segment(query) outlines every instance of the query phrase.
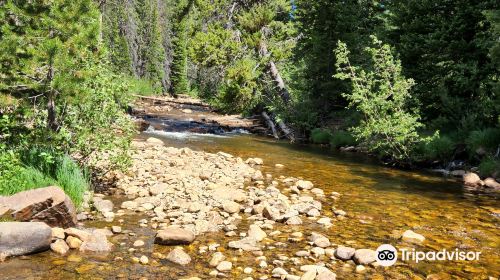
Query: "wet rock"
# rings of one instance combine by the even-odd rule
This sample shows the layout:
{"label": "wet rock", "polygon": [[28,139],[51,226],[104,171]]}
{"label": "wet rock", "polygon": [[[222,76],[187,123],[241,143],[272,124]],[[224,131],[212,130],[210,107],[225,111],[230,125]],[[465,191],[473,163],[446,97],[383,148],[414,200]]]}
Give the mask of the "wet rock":
{"label": "wet rock", "polygon": [[66,240],[67,245],[72,249],[76,249],[80,248],[83,241],[77,238],[72,236],[68,236],[68,238]]}
{"label": "wet rock", "polygon": [[67,228],[69,229],[65,229],[65,233],[69,236],[73,236],[83,241],[89,240],[90,239],[92,235],[91,232],[85,230],[74,228]]}
{"label": "wet rock", "polygon": [[267,235],[258,225],[252,224],[254,225],[250,225],[248,232],[248,237],[251,238],[255,239],[257,241],[261,241],[268,236]]}
{"label": "wet rock", "polygon": [[132,210],[137,208],[138,207],[138,203],[134,201],[125,201],[121,204],[121,208],[126,209],[130,209]]}
{"label": "wet rock", "polygon": [[0,225],[0,261],[9,256],[17,256],[34,253],[47,250],[50,247],[52,234],[51,228],[44,223],[38,222],[2,222]]}
{"label": "wet rock", "polygon": [[0,197],[0,208],[8,209],[11,214],[12,218],[18,221],[25,221],[44,222],[49,226],[66,228],[75,225],[77,221],[75,208],[69,197],[58,187],[53,186],[20,192],[8,197]]}
{"label": "wet rock", "polygon": [[353,257],[356,250],[353,248],[349,247],[339,246],[336,250],[334,256],[335,254],[335,257],[341,260],[345,261],[349,260]]}
{"label": "wet rock", "polygon": [[288,272],[284,269],[280,267],[276,267],[278,268],[273,269],[272,273],[272,277],[277,278],[281,278],[283,276],[288,274]]}
{"label": "wet rock", "polygon": [[237,203],[233,201],[225,201],[223,204],[223,210],[230,214],[237,213],[240,211],[240,204]]}
{"label": "wet rock", "polygon": [[164,145],[163,141],[157,138],[151,137],[150,137],[146,140],[146,144],[147,143],[154,146],[162,146]]}
{"label": "wet rock", "polygon": [[94,198],[93,204],[95,209],[101,213],[112,212],[113,210],[113,202],[109,200],[104,200],[100,198]]}
{"label": "wet rock", "polygon": [[65,237],[65,233],[63,228],[55,227],[51,229],[52,239],[64,239]]}
{"label": "wet rock", "polygon": [[141,247],[145,245],[144,241],[140,240],[136,240],[133,244],[133,247]]}
{"label": "wet rock", "polygon": [[251,165],[261,165],[263,164],[263,160],[260,158],[249,158],[244,162]]}
{"label": "wet rock", "polygon": [[347,214],[345,211],[341,210],[334,210],[334,214],[337,216],[346,216]]}
{"label": "wet rock", "polygon": [[464,170],[454,170],[450,172],[450,175],[456,177],[464,177],[462,176],[466,175],[466,171]]}
{"label": "wet rock", "polygon": [[139,260],[140,263],[144,265],[148,264],[149,262],[149,260],[147,256],[143,255],[142,255]]}
{"label": "wet rock", "polygon": [[309,190],[313,188],[313,186],[314,186],[312,182],[304,180],[300,180],[295,183],[299,190]]}
{"label": "wet rock", "polygon": [[217,270],[222,272],[229,271],[232,269],[232,263],[228,261],[221,261],[217,266],[216,268]]}
{"label": "wet rock", "polygon": [[191,260],[190,256],[186,253],[184,251],[182,248],[175,248],[167,255],[166,259],[174,263],[181,265],[186,265],[190,263],[192,261]]}
{"label": "wet rock", "polygon": [[367,271],[365,270],[367,270],[365,266],[361,265],[357,265],[355,269],[356,273],[363,273]]}
{"label": "wet rock", "polygon": [[69,247],[65,241],[61,239],[58,239],[50,245],[51,250],[61,255],[64,255],[68,252],[70,248]]}
{"label": "wet rock", "polygon": [[402,235],[402,240],[411,243],[422,243],[425,239],[426,238],[422,235],[414,232],[410,230],[406,230]]}
{"label": "wet rock", "polygon": [[249,237],[236,241],[232,241],[228,243],[229,248],[237,249],[241,249],[244,251],[259,251],[260,249],[260,247],[258,245],[256,240],[252,238],[247,238]]}
{"label": "wet rock", "polygon": [[195,239],[195,235],[190,231],[185,229],[179,228],[175,228],[171,227],[163,230],[158,231],[155,237],[154,243],[161,245],[186,245],[192,243]]}
{"label": "wet rock", "polygon": [[331,243],[330,243],[329,239],[322,235],[317,233],[313,232],[310,239],[314,244],[315,245],[322,248],[326,248],[326,247],[330,246]]}
{"label": "wet rock", "polygon": [[336,274],[330,271],[320,271],[316,277],[316,280],[335,280],[336,278]]}
{"label": "wet rock", "polygon": [[488,178],[484,180],[484,185],[489,188],[491,188],[495,190],[500,190],[500,183],[498,183],[495,179],[491,178]]}
{"label": "wet rock", "polygon": [[480,178],[477,174],[471,172],[465,173],[464,171],[464,174],[460,176],[462,176],[465,185],[472,186],[479,186],[483,183],[482,182]]}
{"label": "wet rock", "polygon": [[81,245],[79,250],[82,252],[108,252],[112,250],[112,248],[113,244],[108,241],[106,236],[104,233],[97,231],[93,231],[89,238],[84,239],[80,239],[83,241]]}
{"label": "wet rock", "polygon": [[290,217],[292,218],[287,219],[285,223],[288,225],[298,225],[302,224],[302,220],[297,216],[293,216],[295,217]]}
{"label": "wet rock", "polygon": [[119,226],[112,226],[111,229],[111,231],[115,234],[121,233],[122,232],[122,228]]}
{"label": "wet rock", "polygon": [[356,250],[353,256],[353,259],[357,265],[358,264],[364,265],[369,264],[375,262],[376,258],[375,257],[376,252],[370,249],[359,249],[357,250]]}
{"label": "wet rock", "polygon": [[253,271],[253,269],[249,267],[245,267],[243,271],[243,273],[247,274],[251,274]]}
{"label": "wet rock", "polygon": [[279,210],[271,206],[267,206],[265,207],[264,208],[262,214],[267,219],[275,221],[280,220],[281,216]]}
{"label": "wet rock", "polygon": [[213,254],[211,259],[209,263],[209,264],[211,267],[215,267],[226,258],[221,252],[217,252]]}

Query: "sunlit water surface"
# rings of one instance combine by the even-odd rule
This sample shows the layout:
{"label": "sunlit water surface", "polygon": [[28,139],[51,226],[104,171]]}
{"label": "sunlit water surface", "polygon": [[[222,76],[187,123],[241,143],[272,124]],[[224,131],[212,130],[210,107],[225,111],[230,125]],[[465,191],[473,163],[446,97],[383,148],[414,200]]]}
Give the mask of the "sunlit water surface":
{"label": "sunlit water surface", "polygon": [[[439,273],[445,279],[486,279],[490,276],[500,277],[499,196],[467,192],[457,181],[419,172],[411,172],[387,168],[362,155],[333,152],[325,148],[293,145],[251,135],[206,136],[197,134],[153,132],[149,131],[140,137],[154,136],[163,139],[168,146],[184,147],[211,152],[223,151],[243,158],[258,157],[264,159],[263,173],[271,173],[275,178],[281,175],[307,178],[328,194],[323,202],[323,215],[332,216],[331,206],[344,210],[348,213],[348,219],[334,222],[334,226],[327,230],[323,230],[313,223],[306,223],[300,227],[281,226],[276,228],[284,233],[275,239],[286,243],[289,232],[300,230],[306,232],[314,230],[326,234],[334,244],[349,245],[356,248],[376,248],[381,244],[388,243],[400,248],[411,247],[425,251],[450,250],[481,251],[480,260],[472,262],[461,261],[407,262],[398,262],[395,267],[370,269],[368,274],[361,275],[353,273],[354,267],[344,267],[343,261],[333,264],[332,269],[340,279],[401,279],[424,278],[428,275]],[[145,217],[138,215],[123,216],[125,220],[121,227],[134,231],[137,236],[117,235],[110,239],[115,245],[124,242],[128,244],[138,239],[146,240],[146,247],[131,255],[127,250],[130,246],[115,246],[116,250],[108,255],[85,255],[59,256],[50,252],[10,260],[0,265],[0,279],[113,279],[117,278],[130,279],[176,279],[180,277],[195,276],[209,280],[208,255],[197,255],[198,247],[213,242],[224,244],[238,237],[227,238],[221,233],[202,236],[186,249],[194,259],[190,265],[182,267],[151,257],[152,252],[168,253],[171,248],[152,245],[154,230],[138,227],[137,221]],[[394,233],[410,229],[426,236],[425,242],[418,246],[410,246],[393,237]],[[265,252],[269,262],[276,256],[283,253],[291,255],[307,246],[304,242]],[[250,254],[226,253],[235,257],[234,262],[236,267],[257,266]],[[130,258],[142,254],[149,256],[153,263],[146,266],[131,263]],[[241,273],[240,269],[234,269],[229,279],[241,279],[248,276]],[[85,226],[110,226],[118,223],[87,222]],[[336,191],[343,195],[337,202],[329,198],[329,193]],[[125,198],[118,196],[112,198],[117,206]],[[270,273],[256,271],[254,279]],[[298,268],[287,266],[288,271],[297,272]],[[285,168],[275,168],[276,163],[284,164]]]}

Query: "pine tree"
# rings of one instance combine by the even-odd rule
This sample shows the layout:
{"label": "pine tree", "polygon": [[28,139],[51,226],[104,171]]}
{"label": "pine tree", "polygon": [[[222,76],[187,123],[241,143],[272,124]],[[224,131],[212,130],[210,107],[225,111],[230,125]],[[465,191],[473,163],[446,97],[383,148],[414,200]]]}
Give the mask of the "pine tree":
{"label": "pine tree", "polygon": [[47,126],[54,131],[59,129],[57,111],[57,104],[62,100],[68,99],[78,95],[78,85],[87,74],[81,71],[86,63],[95,60],[99,50],[98,42],[99,32],[99,12],[94,2],[90,0],[67,1],[63,0],[22,2],[8,0],[0,6],[0,47],[2,51],[0,55],[0,90],[9,92],[21,98],[34,97],[46,98],[47,120]]}

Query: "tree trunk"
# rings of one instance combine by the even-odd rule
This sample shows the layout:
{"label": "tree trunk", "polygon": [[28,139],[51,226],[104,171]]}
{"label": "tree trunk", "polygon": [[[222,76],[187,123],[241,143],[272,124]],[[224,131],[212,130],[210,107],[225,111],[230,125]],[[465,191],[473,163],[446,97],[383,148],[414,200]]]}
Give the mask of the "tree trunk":
{"label": "tree trunk", "polygon": [[[283,102],[284,102],[285,106],[289,104],[291,99],[288,91],[286,88],[284,81],[281,76],[278,69],[273,61],[269,60],[268,68],[272,78],[277,87],[278,93]],[[286,138],[288,138],[291,142],[295,142],[295,136],[293,130],[288,127],[283,121],[276,121],[276,122],[280,128],[284,133]],[[259,50],[259,54],[263,57],[268,57],[269,55],[266,44],[264,38],[260,41]]]}
{"label": "tree trunk", "polygon": [[57,131],[58,129],[57,117],[55,101],[55,93],[51,90],[48,95],[47,107],[48,113],[47,124],[49,129],[53,131]]}
{"label": "tree trunk", "polygon": [[[282,99],[285,103],[286,104],[288,104],[291,98],[290,99],[290,94],[285,85],[284,81],[281,76],[277,67],[274,62],[275,61],[270,60],[268,65],[269,71],[273,80],[277,87],[279,93]],[[269,56],[268,49],[267,51],[267,46],[264,40],[261,40],[260,44],[260,48],[259,51],[261,56],[265,57]]]}
{"label": "tree trunk", "polygon": [[278,139],[280,138],[278,134],[274,123],[269,116],[264,110],[262,113],[262,115],[263,117],[272,131],[274,138]]}

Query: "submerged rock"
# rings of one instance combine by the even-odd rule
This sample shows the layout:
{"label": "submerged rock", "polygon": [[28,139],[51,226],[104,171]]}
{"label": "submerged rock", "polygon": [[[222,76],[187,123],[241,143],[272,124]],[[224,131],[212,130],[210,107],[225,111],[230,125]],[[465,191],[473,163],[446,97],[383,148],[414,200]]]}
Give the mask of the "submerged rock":
{"label": "submerged rock", "polygon": [[375,256],[376,252],[370,249],[359,249],[355,251],[353,258],[356,264],[364,265],[372,263],[376,261],[376,260]]}
{"label": "submerged rock", "polygon": [[158,231],[155,237],[154,243],[161,245],[186,245],[192,243],[195,239],[194,233],[188,230],[180,228],[166,228],[168,229]]}
{"label": "submerged rock", "polygon": [[426,238],[422,235],[414,232],[410,230],[406,230],[402,235],[402,240],[411,243],[422,243],[425,239]]}
{"label": "submerged rock", "polygon": [[10,256],[17,256],[39,252],[48,250],[51,244],[52,234],[51,228],[47,224],[40,222],[2,222],[0,225],[0,260]]}
{"label": "submerged rock", "polygon": [[356,250],[353,248],[349,247],[339,246],[336,250],[334,255],[339,259],[346,261],[351,259],[353,257]]}
{"label": "submerged rock", "polygon": [[182,248],[174,248],[167,256],[167,260],[180,265],[186,265],[190,263],[192,261],[191,260],[190,256],[186,253],[184,251]]}
{"label": "submerged rock", "polygon": [[24,222],[30,221],[43,222],[50,226],[66,228],[75,225],[77,221],[75,208],[69,197],[65,194],[63,190],[58,187],[51,186],[48,187],[20,192],[8,197],[0,197],[0,208],[9,210],[13,219]]}

